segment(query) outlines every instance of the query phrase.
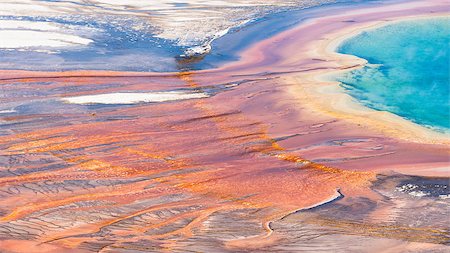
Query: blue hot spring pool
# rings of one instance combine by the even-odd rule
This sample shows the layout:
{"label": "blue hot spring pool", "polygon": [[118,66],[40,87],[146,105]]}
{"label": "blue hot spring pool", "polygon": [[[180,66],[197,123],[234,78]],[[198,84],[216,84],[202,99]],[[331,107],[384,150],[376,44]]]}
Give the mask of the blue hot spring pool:
{"label": "blue hot spring pool", "polygon": [[337,49],[338,53],[353,55],[366,59],[369,63],[364,67],[341,75],[337,78],[348,93],[365,105],[376,110],[388,111],[403,117],[414,122],[439,131],[448,132],[450,128],[449,88],[450,84],[450,17],[440,17],[398,22],[363,32],[343,42]]}

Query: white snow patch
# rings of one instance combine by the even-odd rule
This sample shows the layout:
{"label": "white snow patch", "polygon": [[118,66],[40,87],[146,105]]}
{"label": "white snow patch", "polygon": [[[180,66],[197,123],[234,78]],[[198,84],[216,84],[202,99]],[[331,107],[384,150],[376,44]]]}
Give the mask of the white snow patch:
{"label": "white snow patch", "polygon": [[5,114],[17,112],[13,109],[8,109],[10,110],[0,110],[0,114]]}
{"label": "white snow patch", "polygon": [[80,96],[63,98],[62,100],[69,103],[76,104],[135,104],[144,102],[147,103],[163,102],[170,101],[192,99],[201,98],[205,98],[209,96],[205,93],[191,93],[180,91],[170,91],[166,92],[160,92],[138,93],[115,93],[92,95]]}
{"label": "white snow patch", "polygon": [[50,22],[37,22],[18,20],[0,20],[0,48],[7,49],[41,48],[59,48],[83,45],[87,45],[93,41],[91,39],[85,38],[69,33],[70,31],[69,27],[60,26]]}

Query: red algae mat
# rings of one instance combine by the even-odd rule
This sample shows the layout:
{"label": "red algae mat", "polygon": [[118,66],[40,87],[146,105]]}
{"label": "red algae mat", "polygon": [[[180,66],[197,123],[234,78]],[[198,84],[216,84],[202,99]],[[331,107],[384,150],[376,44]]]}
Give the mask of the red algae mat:
{"label": "red algae mat", "polygon": [[[414,129],[408,132],[360,118],[330,111],[320,100],[301,91],[321,82],[313,77],[322,73],[353,68],[361,64],[353,59],[336,58],[324,52],[321,41],[338,36],[338,32],[388,20],[441,13],[450,6],[443,1],[420,1],[356,10],[344,9],[332,16],[312,20],[257,44],[243,52],[242,60],[214,70],[173,73],[104,72],[100,71],[44,72],[4,70],[0,72],[1,103],[11,105],[21,113],[9,116],[0,114],[0,195],[0,252],[242,252],[249,251],[298,252],[447,252],[450,237],[448,223],[449,202],[440,190],[448,185],[449,148],[445,139],[425,138]],[[189,94],[205,94],[206,97],[162,102],[118,103],[100,104],[70,104],[65,98],[121,93],[160,93],[177,90]],[[429,189],[437,185],[442,188],[430,190],[429,197],[420,198],[417,188]]]}

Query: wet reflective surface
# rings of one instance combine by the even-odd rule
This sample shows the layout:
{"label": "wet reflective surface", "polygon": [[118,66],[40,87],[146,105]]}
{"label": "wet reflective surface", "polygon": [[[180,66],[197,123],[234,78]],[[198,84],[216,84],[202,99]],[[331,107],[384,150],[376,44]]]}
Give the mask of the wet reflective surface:
{"label": "wet reflective surface", "polygon": [[[320,101],[292,91],[299,88],[307,89],[312,72],[348,69],[349,62],[325,59],[305,53],[327,33],[347,24],[350,17],[357,23],[409,13],[437,12],[443,7],[437,2],[420,8],[406,6],[380,10],[375,14],[344,14],[350,7],[342,9],[342,15],[284,33],[245,51],[241,61],[210,71],[161,73],[90,71],[44,72],[5,70],[0,72],[1,101],[0,108],[0,250],[7,252],[360,252],[446,252],[449,248],[449,211],[448,143],[411,140],[395,132],[379,131],[349,117],[314,106]],[[145,94],[150,97],[136,99],[135,94]],[[102,95],[103,100],[90,100],[95,96]],[[83,104],[72,99],[84,97]]]}

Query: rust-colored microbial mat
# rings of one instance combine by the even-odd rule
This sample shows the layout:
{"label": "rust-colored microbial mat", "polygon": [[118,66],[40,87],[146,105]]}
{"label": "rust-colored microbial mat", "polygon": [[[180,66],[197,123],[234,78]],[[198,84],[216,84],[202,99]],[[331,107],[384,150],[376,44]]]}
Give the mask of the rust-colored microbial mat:
{"label": "rust-colored microbial mat", "polygon": [[332,112],[316,97],[302,92],[314,83],[312,75],[354,67],[354,60],[320,59],[326,55],[312,49],[333,31],[385,19],[440,12],[445,2],[407,4],[342,13],[301,25],[259,43],[243,52],[241,60],[214,70],[167,73],[92,71],[49,72],[6,70],[0,72],[1,107],[0,117],[0,252],[109,252],[444,252],[448,252],[449,238],[448,139],[386,126],[340,112]]}

